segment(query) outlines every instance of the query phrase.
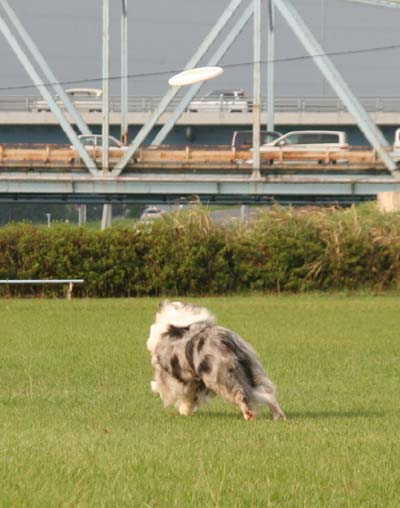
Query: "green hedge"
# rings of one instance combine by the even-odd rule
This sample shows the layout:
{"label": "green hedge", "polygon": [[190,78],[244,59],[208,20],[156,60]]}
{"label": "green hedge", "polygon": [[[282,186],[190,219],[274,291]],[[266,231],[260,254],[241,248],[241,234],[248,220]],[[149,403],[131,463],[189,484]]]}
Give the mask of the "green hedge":
{"label": "green hedge", "polygon": [[[374,207],[370,206],[343,210],[273,208],[259,216],[256,221],[246,224],[237,223],[228,227],[215,224],[205,210],[180,213],[155,222],[151,227],[139,224],[131,228],[115,228],[104,232],[68,226],[42,228],[27,224],[13,224],[0,229],[0,279],[84,278],[85,286],[77,287],[76,294],[94,297],[112,297],[154,295],[201,295],[222,294],[246,291],[282,291],[301,292],[311,290],[355,290],[366,289],[381,290],[398,288],[400,278],[400,214],[380,214]],[[62,294],[65,288],[49,286],[40,287],[2,286],[0,290],[2,295]]]}

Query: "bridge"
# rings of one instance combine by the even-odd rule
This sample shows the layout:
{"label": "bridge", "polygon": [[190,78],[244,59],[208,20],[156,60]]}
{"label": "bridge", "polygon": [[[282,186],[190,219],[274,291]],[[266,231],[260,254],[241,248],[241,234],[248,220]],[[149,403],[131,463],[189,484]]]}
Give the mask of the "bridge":
{"label": "bridge", "polygon": [[[356,125],[354,118],[348,111],[340,99],[332,97],[276,97],[274,103],[276,126],[302,126],[306,125],[343,126]],[[60,125],[57,119],[50,109],[44,112],[41,97],[32,96],[0,96],[0,125],[22,125],[31,126]],[[176,125],[191,126],[251,126],[253,121],[253,115],[252,111],[242,112],[231,112],[230,107],[225,100],[221,100],[208,107],[205,101],[200,112],[194,112],[185,111],[176,122]],[[360,97],[360,102],[375,124],[386,126],[400,126],[400,97]],[[128,96],[128,125],[143,126],[156,109],[161,99],[159,96]],[[109,102],[110,110],[110,125],[121,125],[121,97],[111,97]],[[88,107],[80,108],[80,112],[87,124],[94,125],[102,125],[101,103],[98,111],[90,111]],[[156,125],[164,125],[181,101],[182,96],[177,96],[170,103],[163,114],[156,120]],[[261,98],[261,123],[266,124],[268,111],[266,98]],[[251,106],[254,100],[251,96],[246,99]],[[69,117],[70,122],[75,123],[74,117]]]}
{"label": "bridge", "polygon": [[[89,173],[76,151],[67,146],[51,145],[28,147],[16,147],[0,145],[0,202],[66,202],[79,203],[86,202],[109,203],[124,202],[147,203],[161,203],[194,198],[209,203],[264,203],[309,200],[307,201],[352,202],[362,199],[370,199],[380,192],[400,190],[400,179],[394,178],[372,150],[352,150],[348,152],[315,151],[311,152],[286,152],[262,153],[259,170],[254,172],[251,150],[238,150],[226,147],[181,148],[177,147],[141,148],[120,175],[104,174],[99,170]],[[115,166],[125,153],[121,150],[109,160]],[[100,150],[91,154],[95,161],[101,158]]]}
{"label": "bridge", "polygon": [[[83,112],[78,110],[54,75],[7,0],[0,0],[0,4],[6,16],[0,18],[0,29],[42,96],[42,101],[49,106],[51,113],[38,109],[37,98],[9,99],[0,106],[0,122],[4,125],[55,125],[55,118],[74,149],[74,156],[68,146],[64,156],[48,145],[44,149],[23,153],[24,147],[18,148],[21,158],[7,146],[3,146],[0,168],[0,200],[100,201],[106,203],[116,201],[161,201],[173,198],[194,196],[216,202],[264,202],[287,196],[341,197],[354,198],[372,196],[385,191],[398,191],[400,183],[398,168],[390,153],[389,142],[378,126],[398,126],[400,117],[398,99],[384,100],[361,100],[355,96],[334,64],[310,30],[290,0],[268,0],[268,15],[267,102],[261,97],[261,0],[232,0],[184,67],[190,70],[198,65],[224,30],[231,27],[206,65],[216,66],[252,17],[253,21],[253,88],[250,110],[238,113],[224,110],[189,113],[187,108],[203,84],[192,84],[182,96],[180,87],[170,87],[164,96],[154,104],[150,98],[139,98],[140,105],[127,95],[127,0],[122,0],[121,31],[121,98],[113,101],[109,91],[110,69],[110,0],[103,0],[103,68],[101,112]],[[295,157],[266,160],[260,149],[260,123],[266,123],[269,130],[280,125],[357,125],[372,148],[369,152],[350,152],[344,165],[339,155],[319,153],[299,164]],[[274,96],[274,10],[283,17],[298,40],[339,99],[326,99],[319,103],[312,99],[279,99]],[[223,153],[211,148],[197,160],[189,147],[182,150],[182,157],[159,149],[174,127],[234,126],[253,125],[253,149],[244,154]],[[130,144],[113,163],[109,147],[109,130],[113,122],[121,125],[121,138],[127,143],[129,125],[140,127]],[[103,139],[100,165],[96,159],[98,154],[87,151],[76,133],[91,134],[91,126],[101,123]],[[150,136],[150,149],[143,148]]]}
{"label": "bridge", "polygon": [[[275,129],[285,133],[292,130],[319,128],[345,131],[350,144],[357,146],[369,146],[368,142],[340,99],[330,97],[277,97],[275,101]],[[38,111],[39,96],[0,96],[0,140],[4,143],[66,143],[68,139],[59,124],[57,119],[52,112]],[[234,130],[252,128],[252,112],[235,112],[227,111],[226,104],[222,103],[208,110],[206,106],[199,112],[184,112],[176,122],[164,142],[173,145],[211,145],[230,144]],[[379,126],[388,143],[392,145],[395,131],[400,125],[400,98],[378,97],[360,98],[362,104],[373,122]],[[127,118],[129,129],[128,140],[133,139],[156,109],[161,98],[157,96],[129,96]],[[115,137],[120,137],[121,113],[121,101],[119,97],[110,97],[110,124],[111,134]],[[102,116],[101,112],[80,108],[80,115],[93,132],[101,132]],[[174,110],[180,102],[180,97],[176,97],[159,118],[150,134],[154,139],[160,127],[170,120]],[[266,100],[262,99],[261,122],[264,126],[267,122]],[[68,120],[76,126],[75,119],[67,114]],[[252,97],[247,100],[252,104]]]}

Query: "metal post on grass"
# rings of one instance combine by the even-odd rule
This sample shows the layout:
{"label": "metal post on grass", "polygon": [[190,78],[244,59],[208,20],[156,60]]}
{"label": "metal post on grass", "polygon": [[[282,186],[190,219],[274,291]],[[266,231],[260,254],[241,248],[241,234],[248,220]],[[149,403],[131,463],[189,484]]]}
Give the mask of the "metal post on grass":
{"label": "metal post on grass", "polygon": [[70,300],[72,299],[73,287],[73,282],[70,282],[68,286],[67,293],[67,299]]}

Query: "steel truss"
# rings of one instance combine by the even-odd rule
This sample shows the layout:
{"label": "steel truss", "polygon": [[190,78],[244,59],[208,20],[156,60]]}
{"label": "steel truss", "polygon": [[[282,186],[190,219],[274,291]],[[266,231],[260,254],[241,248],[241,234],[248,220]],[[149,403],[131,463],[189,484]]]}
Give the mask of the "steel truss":
{"label": "steel truss", "polygon": [[[333,89],[355,119],[359,127],[392,174],[397,174],[397,166],[388,153],[386,140],[342,77],[338,70],[308,28],[300,15],[289,0],[268,0],[268,17],[269,21],[268,34],[268,126],[273,126],[273,93],[274,10],[276,9],[286,21]],[[5,14],[19,36],[30,51],[34,60],[48,81],[54,84],[54,91],[76,122],[81,132],[88,133],[88,128],[61,87],[40,53],[6,0],[0,0],[0,29],[27,72],[54,114],[70,140],[92,175],[98,175],[99,171],[68,121],[59,105],[50,92],[21,45],[8,26]],[[261,82],[260,62],[261,34],[261,0],[251,0],[250,5],[243,13],[208,64],[217,63],[222,57],[239,34],[253,13],[254,17],[254,49],[253,56],[254,102],[253,141],[254,147],[253,178],[257,178],[259,167],[259,145],[260,113],[259,109]],[[108,147],[109,109],[108,91],[109,71],[107,63],[109,58],[109,24],[108,13],[110,0],[103,0],[103,91],[103,159],[102,163],[104,175],[108,174]],[[150,119],[142,128],[132,142],[124,155],[111,172],[112,176],[119,176],[133,155],[145,140],[180,88],[175,87],[168,90]],[[242,4],[244,0],[232,0],[184,69],[194,68],[201,60]],[[122,113],[121,134],[126,142],[127,134],[127,0],[122,0],[121,35],[121,76]],[[161,142],[185,109],[184,104],[188,104],[200,87],[191,88],[184,97],[182,102],[160,133],[153,141],[153,145]],[[385,5],[398,8],[400,2],[393,0],[349,0],[378,5]]]}

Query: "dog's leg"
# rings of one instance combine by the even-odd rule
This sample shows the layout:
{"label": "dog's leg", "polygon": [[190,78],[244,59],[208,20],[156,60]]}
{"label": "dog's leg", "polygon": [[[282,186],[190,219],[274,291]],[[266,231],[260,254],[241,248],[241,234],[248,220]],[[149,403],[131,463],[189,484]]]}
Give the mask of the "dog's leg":
{"label": "dog's leg", "polygon": [[177,404],[177,408],[180,415],[187,416],[191,416],[193,413],[193,404],[191,400],[179,400]]}
{"label": "dog's leg", "polygon": [[254,420],[256,417],[256,413],[255,413],[247,400],[246,396],[242,393],[238,393],[235,398],[236,402],[239,406],[242,412],[243,416],[247,421]]}
{"label": "dog's leg", "polygon": [[280,406],[278,402],[274,393],[266,390],[259,387],[253,393],[254,397],[257,402],[262,403],[268,406],[271,411],[274,420],[286,419],[285,413]]}
{"label": "dog's leg", "polygon": [[229,387],[222,384],[216,383],[206,383],[207,388],[208,388],[220,396],[227,401],[238,405],[246,421],[253,420],[256,418],[256,414],[251,406],[249,401],[242,388],[237,386],[232,389]]}
{"label": "dog's leg", "polygon": [[150,386],[151,384],[151,389],[153,393],[157,394],[159,393],[157,383],[154,379],[152,382],[151,380]]}

